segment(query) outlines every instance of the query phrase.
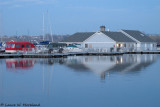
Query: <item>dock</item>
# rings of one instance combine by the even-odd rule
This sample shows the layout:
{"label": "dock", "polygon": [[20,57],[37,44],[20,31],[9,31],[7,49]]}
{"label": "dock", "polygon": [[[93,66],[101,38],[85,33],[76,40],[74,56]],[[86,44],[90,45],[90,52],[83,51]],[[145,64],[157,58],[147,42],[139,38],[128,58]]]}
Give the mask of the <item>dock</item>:
{"label": "dock", "polygon": [[150,51],[152,52],[148,51],[144,51],[146,52],[117,52],[107,53],[91,52],[83,52],[73,53],[75,52],[71,53],[62,53],[46,54],[35,54],[37,53],[33,54],[8,54],[2,53],[0,54],[0,58],[67,58],[69,56],[111,56],[116,55],[131,54],[160,54],[160,51]]}

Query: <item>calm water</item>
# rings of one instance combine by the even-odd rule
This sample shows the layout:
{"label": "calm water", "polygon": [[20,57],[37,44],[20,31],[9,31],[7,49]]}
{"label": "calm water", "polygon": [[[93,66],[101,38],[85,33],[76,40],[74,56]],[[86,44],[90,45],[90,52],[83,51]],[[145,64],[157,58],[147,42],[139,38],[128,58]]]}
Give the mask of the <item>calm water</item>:
{"label": "calm water", "polygon": [[75,56],[62,59],[0,59],[0,107],[6,104],[19,104],[23,107],[23,104],[40,104],[41,107],[160,107],[160,55],[124,55],[122,56]]}

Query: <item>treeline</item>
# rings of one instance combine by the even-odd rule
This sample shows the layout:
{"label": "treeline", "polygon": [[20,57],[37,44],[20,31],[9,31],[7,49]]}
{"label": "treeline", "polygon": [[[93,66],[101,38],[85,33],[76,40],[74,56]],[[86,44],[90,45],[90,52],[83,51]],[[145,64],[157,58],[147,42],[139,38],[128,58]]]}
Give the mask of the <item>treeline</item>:
{"label": "treeline", "polygon": [[53,42],[57,42],[61,41],[70,35],[51,35],[53,36],[49,35],[45,35],[44,38],[42,35],[38,36],[30,36],[24,35],[22,36],[0,36],[0,41],[4,42],[8,42],[12,41],[16,42],[23,41],[31,42],[35,41],[39,42],[44,40],[45,41],[52,41],[53,39]]}
{"label": "treeline", "polygon": [[149,37],[159,44],[160,44],[160,35],[150,35]]}

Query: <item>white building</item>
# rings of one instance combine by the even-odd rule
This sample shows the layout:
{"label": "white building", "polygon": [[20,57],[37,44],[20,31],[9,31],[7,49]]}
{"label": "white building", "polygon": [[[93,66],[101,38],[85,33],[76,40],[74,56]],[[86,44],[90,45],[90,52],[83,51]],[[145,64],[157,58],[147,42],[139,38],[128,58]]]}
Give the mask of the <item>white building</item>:
{"label": "white building", "polygon": [[75,44],[79,44],[79,47],[90,52],[94,51],[97,52],[127,52],[144,51],[149,51],[156,50],[156,42],[155,42],[147,36],[144,34],[138,31],[130,30],[120,30],[119,32],[115,32],[105,31],[105,26],[101,26],[100,29],[100,31],[96,32],[86,32],[76,33],[67,38],[63,41],[60,43]]}
{"label": "white building", "polygon": [[69,37],[64,40],[63,43],[72,44],[77,43],[75,44],[79,44],[79,47],[89,51],[104,52],[117,52],[130,51],[134,51],[135,49],[136,42],[122,33],[120,32],[115,32],[105,31],[105,26],[101,26],[101,30],[97,32],[90,32],[76,33]]}

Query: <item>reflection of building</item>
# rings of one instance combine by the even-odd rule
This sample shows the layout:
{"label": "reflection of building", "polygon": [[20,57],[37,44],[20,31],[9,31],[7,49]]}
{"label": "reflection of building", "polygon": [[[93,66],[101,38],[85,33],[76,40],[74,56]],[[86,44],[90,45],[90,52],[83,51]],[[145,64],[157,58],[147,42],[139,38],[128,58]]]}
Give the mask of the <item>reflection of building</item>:
{"label": "reflection of building", "polygon": [[108,76],[109,74],[114,72],[129,73],[135,73],[140,70],[145,68],[153,63],[156,59],[156,55],[149,54],[141,55],[136,55],[128,54],[130,55],[116,56],[84,56],[68,57],[66,61],[65,62],[66,65],[71,68],[75,70],[76,71],[91,71],[101,76],[102,79],[105,78],[106,73]]}
{"label": "reflection of building", "polygon": [[47,58],[43,59],[44,58],[40,59],[42,58],[38,59],[34,59],[36,60],[36,64],[37,63],[48,65],[52,65],[56,63],[63,64],[64,61],[63,60],[65,59],[61,58],[53,58],[55,59],[51,58]]}

